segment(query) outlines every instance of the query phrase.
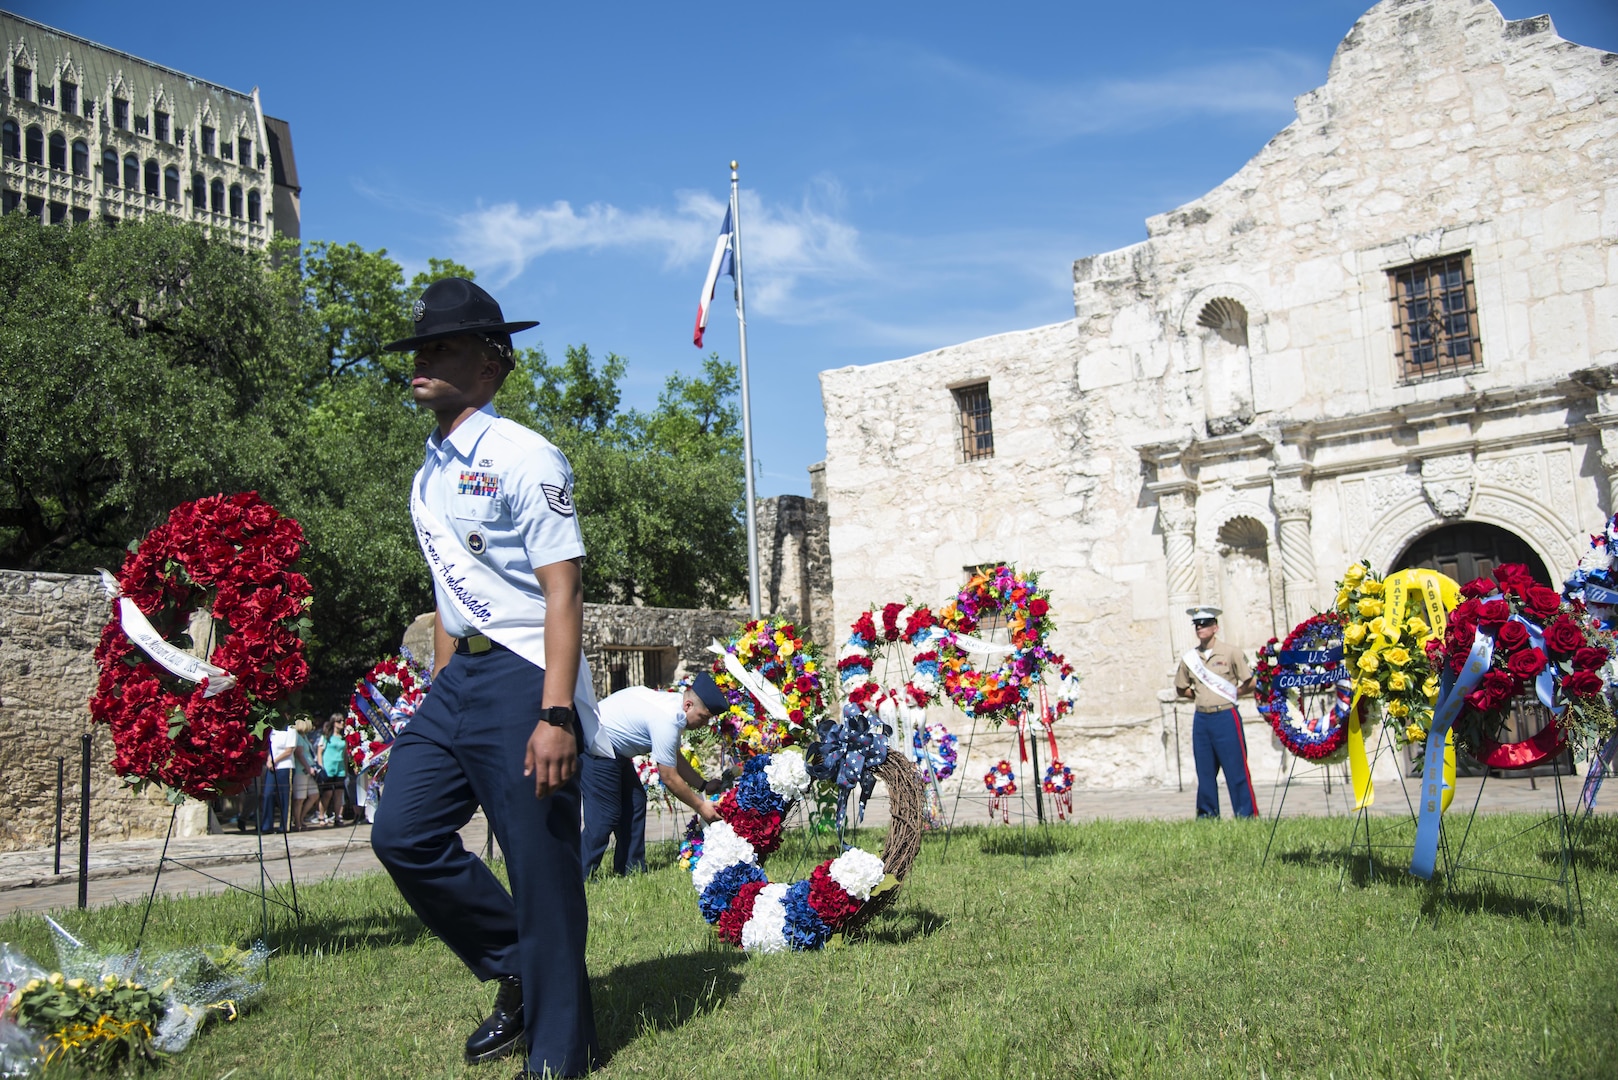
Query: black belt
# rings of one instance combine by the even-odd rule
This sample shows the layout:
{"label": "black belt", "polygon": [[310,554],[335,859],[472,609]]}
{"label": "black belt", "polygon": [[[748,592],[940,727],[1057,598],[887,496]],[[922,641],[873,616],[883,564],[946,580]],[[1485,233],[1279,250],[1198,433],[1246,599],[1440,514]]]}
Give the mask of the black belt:
{"label": "black belt", "polygon": [[503,650],[507,648],[493,639],[481,634],[455,639],[454,652],[463,655],[478,655],[496,650]]}

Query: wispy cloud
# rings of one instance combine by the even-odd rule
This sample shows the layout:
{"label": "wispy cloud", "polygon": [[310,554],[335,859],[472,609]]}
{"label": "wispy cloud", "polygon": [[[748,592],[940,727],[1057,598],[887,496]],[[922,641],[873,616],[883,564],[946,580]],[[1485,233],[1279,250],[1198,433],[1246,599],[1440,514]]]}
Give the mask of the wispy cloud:
{"label": "wispy cloud", "polygon": [[[678,192],[671,206],[627,210],[601,202],[578,209],[565,200],[534,208],[506,202],[469,211],[453,220],[453,244],[460,257],[493,273],[498,283],[510,282],[536,260],[558,253],[640,250],[660,257],[666,268],[686,267],[709,259],[726,206],[707,192]],[[741,195],[749,303],[768,315],[789,309],[800,281],[865,275],[867,269],[858,229],[840,216],[840,194],[834,183],[821,182],[796,206],[770,202],[749,191]]]}
{"label": "wispy cloud", "polygon": [[1021,135],[1050,140],[1152,127],[1196,116],[1247,116],[1283,118],[1292,112],[1293,98],[1319,84],[1319,59],[1291,52],[1264,49],[1215,64],[1185,65],[1136,77],[1059,81],[1037,80],[974,66],[934,52],[903,46],[882,49],[882,63],[898,65],[916,76],[955,87],[976,99],[979,105],[1000,113]]}

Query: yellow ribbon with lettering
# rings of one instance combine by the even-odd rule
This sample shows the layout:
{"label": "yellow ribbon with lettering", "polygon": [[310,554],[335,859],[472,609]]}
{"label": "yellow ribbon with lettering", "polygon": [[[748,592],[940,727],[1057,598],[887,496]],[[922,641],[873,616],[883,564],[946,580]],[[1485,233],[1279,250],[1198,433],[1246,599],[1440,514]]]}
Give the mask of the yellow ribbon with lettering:
{"label": "yellow ribbon with lettering", "polygon": [[[1447,625],[1447,615],[1459,602],[1459,587],[1453,580],[1436,571],[1422,567],[1394,572],[1383,581],[1384,609],[1382,619],[1385,633],[1371,633],[1371,644],[1360,654],[1374,656],[1401,642],[1406,609],[1411,606],[1414,594],[1425,610],[1427,630],[1413,639],[1414,648],[1421,649],[1429,639],[1443,636]],[[1356,810],[1374,804],[1374,789],[1360,712],[1361,689],[1357,672],[1350,671],[1355,677],[1355,690],[1350,710],[1347,743]],[[1446,732],[1443,809],[1447,809],[1453,797],[1456,763],[1452,734]]]}

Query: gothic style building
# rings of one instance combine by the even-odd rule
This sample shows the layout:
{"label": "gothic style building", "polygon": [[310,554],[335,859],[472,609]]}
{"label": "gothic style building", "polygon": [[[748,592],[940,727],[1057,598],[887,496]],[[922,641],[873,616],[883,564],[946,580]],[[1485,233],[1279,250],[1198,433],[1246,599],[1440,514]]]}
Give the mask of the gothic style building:
{"label": "gothic style building", "polygon": [[214,233],[264,247],[273,234],[299,237],[299,189],[289,124],[264,114],[256,87],[249,95],[224,88],[0,10],[0,41],[5,48],[0,76],[0,152],[3,156],[3,211],[23,211],[50,223],[82,222],[97,218],[112,222],[158,213],[198,222]]}
{"label": "gothic style building", "polygon": [[[1174,779],[1159,693],[1192,632],[1183,610],[1197,601],[1223,605],[1225,635],[1251,649],[1329,603],[1343,568],[1364,556],[1380,571],[1428,564],[1465,580],[1501,561],[1524,561],[1559,581],[1618,497],[1618,59],[1559,38],[1547,16],[1508,22],[1488,0],[1385,0],[1361,17],[1338,48],[1323,86],[1296,99],[1297,117],[1234,176],[1198,200],[1147,221],[1148,240],[1074,263],[1074,319],[889,362],[823,372],[835,619],[844,627],[871,601],[949,596],[971,566],[1002,559],[1042,571],[1061,619],[1059,642],[1087,681],[1065,757],[1093,787]],[[1249,746],[1269,744],[1262,727],[1250,731]]]}

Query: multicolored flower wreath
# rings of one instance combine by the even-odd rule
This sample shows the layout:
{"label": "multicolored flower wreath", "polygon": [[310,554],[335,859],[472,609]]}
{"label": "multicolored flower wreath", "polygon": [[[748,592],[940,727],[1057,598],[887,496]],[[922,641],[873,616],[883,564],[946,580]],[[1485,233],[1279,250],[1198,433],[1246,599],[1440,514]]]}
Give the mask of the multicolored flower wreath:
{"label": "multicolored flower wreath", "polygon": [[409,722],[430,688],[430,677],[408,650],[401,650],[401,654],[381,660],[355,683],[344,722],[343,737],[356,768],[363,772],[381,767],[386,762],[386,755],[397,735]]}
{"label": "multicolored flower wreath", "polygon": [[1059,760],[1053,760],[1046,770],[1042,784],[1042,790],[1053,797],[1059,820],[1065,820],[1072,812],[1072,793],[1076,782],[1072,769]]}
{"label": "multicolored flower wreath", "polygon": [[[966,713],[998,725],[1025,709],[1047,666],[1058,668],[1064,677],[1072,675],[1072,667],[1045,643],[1053,629],[1048,591],[1039,588],[1035,574],[1020,578],[1011,566],[1002,564],[975,574],[958,595],[937,614],[945,634],[938,647],[944,689],[949,698]],[[978,668],[960,638],[974,634],[985,620],[999,618],[1010,633],[1010,652],[993,671]]]}
{"label": "multicolored flower wreath", "polygon": [[[730,709],[711,718],[712,727],[742,757],[771,752],[796,742],[806,730],[810,731],[825,705],[818,649],[799,635],[793,623],[774,618],[748,622],[723,646],[711,669],[716,683],[730,702]],[[772,690],[780,694],[783,719],[772,716],[767,705],[732,672],[726,662],[727,656],[752,675],[764,681],[766,693]]]}
{"label": "multicolored flower wreath", "polygon": [[[1457,742],[1481,764],[1500,769],[1526,768],[1554,755],[1570,742],[1581,755],[1596,746],[1618,726],[1604,694],[1605,682],[1601,672],[1614,655],[1614,636],[1597,628],[1576,602],[1565,599],[1557,590],[1536,582],[1524,564],[1506,564],[1498,568],[1494,578],[1480,578],[1460,587],[1465,600],[1452,612],[1442,645],[1435,640],[1427,646],[1432,662],[1459,674],[1474,650],[1489,657],[1479,684],[1465,695],[1465,708],[1454,726]],[[1499,737],[1514,701],[1530,688],[1555,717],[1540,733],[1520,742],[1502,743]]]}
{"label": "multicolored flower wreath", "polygon": [[[1254,671],[1256,703],[1286,750],[1311,762],[1330,763],[1347,756],[1348,722],[1353,683],[1343,662],[1343,626],[1335,612],[1314,615],[1294,628],[1279,646],[1273,637],[1259,652]],[[1305,695],[1318,698],[1329,693],[1331,705],[1313,716],[1305,706]]]}
{"label": "multicolored flower wreath", "polygon": [[[940,682],[939,654],[933,644],[942,634],[937,628],[939,622],[928,607],[917,606],[905,614],[906,604],[889,603],[880,610],[881,628],[877,628],[874,608],[862,613],[854,623],[838,664],[840,682],[847,700],[862,707],[870,706],[884,692],[871,677],[876,664],[894,643],[902,642],[915,650],[910,662],[911,673],[902,690],[902,700],[911,705],[923,708],[939,700]],[[904,616],[901,630],[900,615]]]}
{"label": "multicolored flower wreath", "polygon": [[1017,793],[1016,774],[1010,761],[1002,758],[992,766],[984,776],[985,787],[989,793],[989,813],[991,817],[997,812],[1001,813],[1003,821],[1009,822],[1010,797]]}
{"label": "multicolored flower wreath", "polygon": [[1565,598],[1582,604],[1598,629],[1612,631],[1618,628],[1618,566],[1614,565],[1618,550],[1618,513],[1607,522],[1603,532],[1592,535],[1590,546],[1571,575],[1566,579],[1563,590]]}
{"label": "multicolored flower wreath", "polygon": [[819,949],[869,902],[896,883],[879,857],[855,848],[816,867],[808,879],[789,884],[771,883],[759,862],[781,844],[783,815],[810,789],[810,778],[801,753],[787,751],[750,758],[739,781],[720,802],[721,820],[706,826],[692,872],[702,915],[724,941],[754,952]]}
{"label": "multicolored flower wreath", "polygon": [[933,722],[916,729],[912,735],[912,756],[924,780],[929,779],[929,767],[932,773],[930,778],[942,782],[954,774],[958,760],[958,740],[943,723]]}
{"label": "multicolored flower wreath", "polygon": [[237,791],[262,770],[267,748],[264,734],[280,720],[272,706],[302,688],[309,676],[302,637],[309,629],[310,586],[303,576],[291,571],[304,543],[301,527],[252,492],[228,496],[218,495],[179,505],[128,554],[115,578],[120,595],[135,606],[167,644],[183,650],[193,646],[188,634],[192,612],[206,608],[221,636],[207,661],[235,681],[229,689],[213,693],[207,682],[187,683],[156,663],[126,635],[117,608],[104,629],[94,655],[101,674],[89,707],[94,721],[111,727],[115,750],[113,769],[131,785],[151,784],[202,800]]}

